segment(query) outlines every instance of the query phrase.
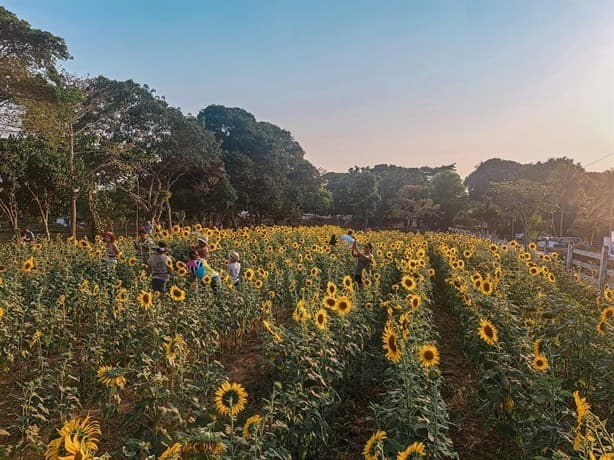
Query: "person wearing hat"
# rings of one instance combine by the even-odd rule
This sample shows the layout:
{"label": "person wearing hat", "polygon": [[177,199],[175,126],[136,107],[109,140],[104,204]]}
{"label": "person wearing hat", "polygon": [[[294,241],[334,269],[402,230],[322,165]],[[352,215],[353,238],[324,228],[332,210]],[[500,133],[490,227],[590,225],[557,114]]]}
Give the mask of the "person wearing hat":
{"label": "person wearing hat", "polygon": [[232,284],[236,287],[239,283],[239,277],[241,268],[240,259],[239,253],[233,250],[229,252],[229,264],[227,268],[227,271],[230,276]]}
{"label": "person wearing hat", "polygon": [[208,239],[204,237],[199,237],[197,241],[197,243],[196,250],[200,258],[205,259],[207,258],[209,250],[208,245]]}
{"label": "person wearing hat", "polygon": [[148,261],[148,265],[152,275],[152,288],[154,292],[166,293],[166,285],[170,278],[170,270],[167,261],[169,258],[167,254],[167,247],[166,243],[161,241],[156,249],[155,254],[151,255]]}
{"label": "person wearing hat", "polygon": [[105,244],[105,251],[108,259],[108,263],[117,264],[117,259],[120,253],[119,249],[115,243],[115,238],[113,233],[109,231],[102,233],[102,237]]}

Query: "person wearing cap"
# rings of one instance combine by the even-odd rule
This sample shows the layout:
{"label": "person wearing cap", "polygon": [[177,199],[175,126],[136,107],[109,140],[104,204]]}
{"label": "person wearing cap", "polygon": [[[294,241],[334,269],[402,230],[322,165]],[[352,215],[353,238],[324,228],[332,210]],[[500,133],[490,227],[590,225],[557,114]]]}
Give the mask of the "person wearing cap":
{"label": "person wearing cap", "polygon": [[166,293],[166,285],[170,278],[170,270],[166,260],[168,259],[166,243],[161,241],[156,249],[155,254],[151,255],[148,261],[148,265],[152,275],[152,288],[154,292]]}
{"label": "person wearing cap", "polygon": [[374,262],[372,251],[372,243],[366,243],[363,248],[363,252],[359,250],[355,239],[351,248],[351,252],[352,256],[357,258],[357,262],[356,271],[354,275],[354,280],[358,285],[359,287],[362,286],[363,282],[362,278],[363,272],[370,273],[372,266]]}
{"label": "person wearing cap", "polygon": [[207,258],[209,250],[208,245],[208,239],[204,237],[199,237],[197,241],[197,243],[196,250],[200,258],[205,259]]}
{"label": "person wearing cap", "polygon": [[107,256],[108,262],[113,264],[117,264],[117,259],[120,253],[119,249],[115,243],[115,238],[113,233],[109,231],[102,233],[102,237],[105,244],[105,251]]}
{"label": "person wearing cap", "polygon": [[239,253],[233,250],[229,252],[229,264],[227,268],[227,271],[231,279],[232,284],[236,287],[239,283],[239,277],[241,268],[240,259]]}

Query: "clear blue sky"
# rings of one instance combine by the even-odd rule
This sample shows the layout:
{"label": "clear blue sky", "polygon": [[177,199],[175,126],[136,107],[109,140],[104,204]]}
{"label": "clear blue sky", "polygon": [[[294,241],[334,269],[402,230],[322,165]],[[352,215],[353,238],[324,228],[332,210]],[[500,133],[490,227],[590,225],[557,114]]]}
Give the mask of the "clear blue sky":
{"label": "clear blue sky", "polygon": [[[544,160],[553,156],[570,156],[585,165],[614,151],[614,0],[553,1],[360,1],[227,0],[223,1],[93,0],[5,0],[1,4],[35,26],[64,37],[74,58],[64,66],[73,73],[132,79],[155,88],[169,103],[193,114],[212,103],[243,107],[261,120],[269,121],[291,131],[307,152],[307,159],[326,170],[343,171],[352,166],[385,163],[414,166],[456,163],[461,176],[469,173],[481,161],[496,156],[523,162]],[[589,168],[600,170],[614,167],[614,154]]]}

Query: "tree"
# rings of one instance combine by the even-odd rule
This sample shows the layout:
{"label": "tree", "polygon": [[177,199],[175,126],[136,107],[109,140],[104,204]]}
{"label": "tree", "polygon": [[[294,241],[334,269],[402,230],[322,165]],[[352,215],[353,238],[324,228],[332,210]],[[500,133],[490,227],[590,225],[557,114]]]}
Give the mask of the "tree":
{"label": "tree", "polygon": [[49,142],[66,153],[70,194],[71,234],[76,237],[77,213],[77,200],[81,197],[86,197],[95,218],[95,190],[100,186],[106,187],[127,180],[125,176],[135,172],[135,164],[143,161],[143,157],[153,158],[148,148],[163,137],[169,128],[164,115],[167,105],[148,88],[131,81],[120,82],[101,77],[90,79],[79,79],[63,74],[55,86],[56,96],[53,102],[29,101],[25,103],[24,126],[27,132],[39,133]]}
{"label": "tree", "polygon": [[291,133],[271,123],[259,121],[251,114],[240,108],[229,108],[218,105],[212,105],[200,111],[198,119],[204,127],[214,133],[222,147],[222,157],[232,185],[238,194],[234,211],[247,210],[259,223],[265,218],[271,219],[275,222],[294,219],[310,207],[325,205],[327,194],[323,191],[321,178],[316,169],[304,157],[305,153],[299,143],[292,137]]}
{"label": "tree", "polygon": [[8,220],[16,237],[19,233],[19,219],[22,212],[18,195],[20,191],[20,184],[25,174],[26,168],[26,157],[18,139],[12,136],[7,139],[0,139],[0,172],[0,210]]}
{"label": "tree", "polygon": [[57,78],[57,72],[55,66],[58,60],[64,60],[70,58],[66,45],[63,39],[41,30],[32,28],[28,22],[22,20],[0,5],[0,131],[19,124],[20,108],[25,100],[51,101],[55,97],[53,81]]}
{"label": "tree", "polygon": [[454,171],[446,170],[438,173],[433,177],[429,187],[429,195],[435,204],[439,206],[439,228],[445,229],[453,225],[454,219],[457,214],[465,209],[468,205],[468,197],[464,186],[459,175]]}
{"label": "tree", "polygon": [[546,209],[546,200],[548,189],[546,185],[541,184],[523,179],[516,181],[512,181],[493,184],[494,198],[495,202],[506,212],[519,221],[523,232],[525,245],[527,244],[530,238],[535,238],[537,227],[541,221],[541,213]]}
{"label": "tree", "polygon": [[138,205],[144,208],[149,218],[156,222],[160,221],[163,211],[167,210],[167,224],[172,227],[172,208],[171,199],[174,190],[181,185],[180,181],[184,179],[193,185],[198,181],[198,189],[193,192],[204,194],[209,193],[226,173],[219,155],[219,146],[212,134],[204,129],[195,118],[184,116],[177,108],[166,108],[164,118],[167,131],[148,148],[152,155],[139,163],[136,170],[138,183],[131,182],[129,187],[124,188]]}
{"label": "tree", "polygon": [[[549,191],[550,201],[553,207],[551,211],[552,221],[552,229],[554,235],[564,236],[566,227],[571,227],[581,204],[585,200],[584,187],[585,173],[583,168],[579,164],[575,164],[572,159],[562,158],[549,161],[551,169],[548,175],[547,183],[550,189]],[[555,222],[555,210],[559,213],[558,226]]]}
{"label": "tree", "polygon": [[515,179],[523,166],[519,163],[512,161],[493,158],[479,164],[477,168],[465,179],[464,183],[467,188],[470,199],[476,201],[480,201],[489,194],[491,187],[493,183],[499,183]]}

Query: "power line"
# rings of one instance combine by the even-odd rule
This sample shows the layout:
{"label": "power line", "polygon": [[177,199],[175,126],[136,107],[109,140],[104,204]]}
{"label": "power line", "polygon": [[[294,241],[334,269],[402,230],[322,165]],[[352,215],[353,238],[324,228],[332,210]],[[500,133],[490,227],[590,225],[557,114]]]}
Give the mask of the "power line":
{"label": "power line", "polygon": [[586,168],[587,168],[592,165],[601,161],[613,155],[614,155],[614,151],[613,153],[608,154],[584,166]]}

